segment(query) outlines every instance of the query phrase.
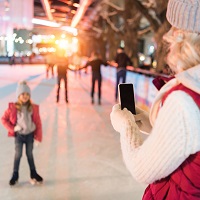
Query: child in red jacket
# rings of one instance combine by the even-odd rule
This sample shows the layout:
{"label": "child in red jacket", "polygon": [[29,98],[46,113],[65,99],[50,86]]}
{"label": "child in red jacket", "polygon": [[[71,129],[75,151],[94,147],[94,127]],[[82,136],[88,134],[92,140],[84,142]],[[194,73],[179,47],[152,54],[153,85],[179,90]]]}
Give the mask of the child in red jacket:
{"label": "child in red jacket", "polygon": [[13,103],[9,103],[8,109],[4,113],[1,119],[4,126],[8,131],[8,136],[15,136],[15,152],[13,172],[12,178],[10,180],[9,184],[12,186],[16,184],[18,180],[19,176],[18,172],[19,170],[20,160],[22,156],[23,144],[25,144],[26,150],[26,154],[28,162],[30,169],[31,184],[39,183],[43,183],[43,178],[37,174],[34,161],[33,154],[33,149],[34,139],[37,143],[42,141],[42,130],[41,121],[39,113],[39,106],[32,103],[30,98],[31,94],[30,88],[24,80],[23,82],[19,83],[17,89],[16,94],[17,98],[17,102]]}

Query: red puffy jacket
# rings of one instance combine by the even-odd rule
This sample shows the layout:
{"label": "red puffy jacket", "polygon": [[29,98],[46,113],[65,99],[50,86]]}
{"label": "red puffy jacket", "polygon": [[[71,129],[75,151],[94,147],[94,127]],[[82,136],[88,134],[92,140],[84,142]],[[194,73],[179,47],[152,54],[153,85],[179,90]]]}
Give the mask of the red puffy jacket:
{"label": "red puffy jacket", "polygon": [[[142,199],[145,200],[200,200],[200,152],[198,152],[194,154],[189,156],[174,172],[167,177],[153,183],[149,185],[146,189]],[[200,107],[200,95],[182,85],[183,84],[179,84],[179,85],[174,87],[166,93],[164,97],[163,98],[163,102],[167,97],[170,93],[176,90],[182,90],[190,95],[194,100],[196,104]]]}
{"label": "red puffy jacket", "polygon": [[[8,109],[5,111],[1,119],[2,123],[4,126],[8,131],[8,136],[15,136],[14,128],[16,124],[17,120],[17,110],[14,103],[9,103]],[[36,126],[36,130],[34,132],[34,139],[40,142],[42,141],[42,128],[41,121],[39,113],[39,106],[35,104],[32,104],[33,108],[32,119]]]}

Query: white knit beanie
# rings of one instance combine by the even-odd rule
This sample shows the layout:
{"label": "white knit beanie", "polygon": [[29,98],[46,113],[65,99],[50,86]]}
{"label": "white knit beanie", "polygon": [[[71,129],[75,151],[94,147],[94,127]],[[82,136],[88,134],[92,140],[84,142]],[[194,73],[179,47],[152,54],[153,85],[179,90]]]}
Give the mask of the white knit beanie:
{"label": "white knit beanie", "polygon": [[186,31],[200,33],[200,0],[169,0],[168,5],[167,12],[167,16],[166,14],[167,19],[171,25],[179,29],[186,30]]}
{"label": "white knit beanie", "polygon": [[19,82],[17,87],[16,94],[16,98],[18,98],[20,94],[25,93],[25,92],[29,94],[30,95],[31,95],[31,91],[29,86],[28,86],[26,81],[21,81],[23,82]]}

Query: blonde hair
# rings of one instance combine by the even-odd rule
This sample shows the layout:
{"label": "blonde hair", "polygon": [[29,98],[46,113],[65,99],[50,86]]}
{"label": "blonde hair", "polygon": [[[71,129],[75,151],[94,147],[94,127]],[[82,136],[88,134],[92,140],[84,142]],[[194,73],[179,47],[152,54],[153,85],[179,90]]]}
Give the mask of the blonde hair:
{"label": "blonde hair", "polygon": [[[16,109],[21,112],[22,108],[23,104],[24,105],[20,99],[18,97],[18,100],[15,104]],[[29,99],[26,103],[25,105],[27,106],[27,109],[30,113],[32,110],[32,101]]]}
{"label": "blonde hair", "polygon": [[163,39],[169,44],[169,52],[167,56],[167,62],[171,69],[177,73],[178,72],[182,71],[200,64],[200,34],[196,33],[194,33],[182,30],[172,27],[168,33],[164,35]]}

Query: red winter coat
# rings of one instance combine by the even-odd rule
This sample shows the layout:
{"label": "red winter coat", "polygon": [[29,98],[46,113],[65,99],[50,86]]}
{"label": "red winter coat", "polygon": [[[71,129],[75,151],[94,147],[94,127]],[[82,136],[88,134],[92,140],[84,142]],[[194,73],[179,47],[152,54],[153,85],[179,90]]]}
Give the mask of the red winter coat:
{"label": "red winter coat", "polygon": [[[8,131],[8,136],[15,136],[14,128],[17,122],[17,110],[14,103],[9,103],[8,109],[5,111],[1,119],[2,123],[4,126]],[[34,139],[40,142],[42,141],[42,128],[41,121],[39,113],[39,106],[35,104],[31,105],[33,106],[32,119],[34,123],[36,126],[36,130],[34,132]]]}
{"label": "red winter coat", "polygon": [[[200,200],[200,152],[198,152],[194,154],[189,156],[174,172],[167,177],[155,182],[155,183],[149,185],[146,189],[143,198],[143,200]],[[176,90],[182,90],[189,94],[194,100],[196,104],[200,107],[200,95],[180,84],[180,85],[176,86],[169,91],[167,93],[164,97],[163,99],[163,103],[164,101],[170,93]]]}

